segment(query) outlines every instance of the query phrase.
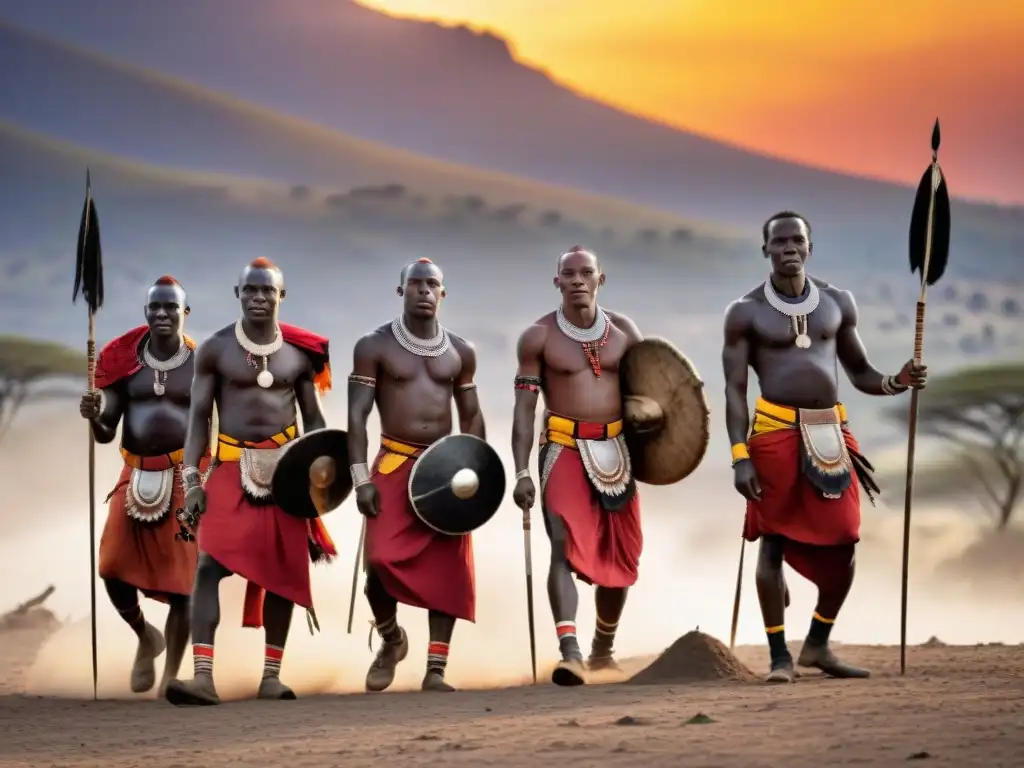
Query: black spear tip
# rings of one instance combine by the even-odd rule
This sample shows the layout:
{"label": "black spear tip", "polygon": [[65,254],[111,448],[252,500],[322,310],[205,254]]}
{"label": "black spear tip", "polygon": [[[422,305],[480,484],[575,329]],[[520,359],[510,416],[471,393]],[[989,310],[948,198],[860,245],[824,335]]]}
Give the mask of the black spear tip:
{"label": "black spear tip", "polygon": [[941,137],[939,118],[937,116],[933,129],[931,140],[931,146],[933,154],[937,154],[940,145]]}

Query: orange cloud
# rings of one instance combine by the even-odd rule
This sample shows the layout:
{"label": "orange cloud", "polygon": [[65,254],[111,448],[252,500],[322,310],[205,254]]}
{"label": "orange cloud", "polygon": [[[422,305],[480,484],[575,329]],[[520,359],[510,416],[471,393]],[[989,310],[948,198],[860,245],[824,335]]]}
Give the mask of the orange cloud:
{"label": "orange cloud", "polygon": [[957,194],[1024,202],[1024,153],[1015,139],[1024,124],[1024,100],[1015,95],[1024,83],[1024,4],[995,0],[864,0],[853,4],[803,0],[681,0],[672,4],[659,0],[558,0],[364,0],[365,4],[387,11],[490,29],[511,40],[520,59],[544,68],[564,84],[633,112],[766,152],[821,166],[906,181],[916,179],[927,160],[927,137],[936,114],[944,123],[944,162]]}

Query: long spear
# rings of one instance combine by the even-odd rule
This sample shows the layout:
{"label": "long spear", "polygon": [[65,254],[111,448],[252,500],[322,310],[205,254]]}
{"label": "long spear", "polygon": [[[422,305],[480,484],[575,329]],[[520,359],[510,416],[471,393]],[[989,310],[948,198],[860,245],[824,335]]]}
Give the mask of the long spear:
{"label": "long spear", "polygon": [[[86,191],[77,243],[76,268],[72,301],[76,302],[80,294],[86,301],[88,312],[87,368],[87,386],[90,393],[95,392],[95,368],[96,360],[95,337],[95,314],[102,307],[104,296],[102,253],[97,212],[92,197],[90,172],[87,168]],[[88,448],[89,492],[89,519],[92,669],[94,700],[97,700],[98,664],[97,647],[96,591],[96,553],[95,530],[96,525],[95,438],[90,423]]]}
{"label": "long spear", "polygon": [[535,619],[533,588],[532,545],[531,536],[531,519],[529,507],[523,507],[523,529],[528,619],[528,623],[533,683],[537,684],[537,667]]}
{"label": "long spear", "polygon": [[[920,292],[916,307],[916,318],[913,361],[916,366],[922,364],[926,304],[928,287],[937,283],[944,273],[948,262],[950,241],[951,219],[949,193],[943,173],[938,162],[938,152],[941,138],[939,120],[935,120],[931,139],[932,161],[920,180],[913,207],[909,236],[909,255],[911,272],[920,274]],[[902,558],[902,583],[900,669],[901,675],[905,674],[909,563],[909,552],[914,476],[914,463],[919,405],[919,390],[914,389],[911,394],[908,430],[908,447]]]}
{"label": "long spear", "polygon": [[729,649],[734,650],[738,624],[741,601],[744,563],[745,546],[746,542],[745,538],[741,537],[741,545],[734,599],[734,603],[731,624]]}
{"label": "long spear", "polygon": [[353,626],[354,614],[354,609],[358,585],[359,573],[365,544],[366,528],[366,520],[363,516],[357,550],[355,559],[352,579],[350,601],[347,628],[347,633],[351,635]]}

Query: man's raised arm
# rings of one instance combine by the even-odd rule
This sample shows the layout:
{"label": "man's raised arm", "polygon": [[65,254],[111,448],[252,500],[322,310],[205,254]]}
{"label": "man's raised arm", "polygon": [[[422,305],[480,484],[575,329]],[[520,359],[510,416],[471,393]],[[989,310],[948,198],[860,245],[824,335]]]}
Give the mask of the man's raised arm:
{"label": "man's raised arm", "polygon": [[547,334],[546,327],[536,324],[529,327],[520,337],[517,347],[518,368],[514,381],[515,399],[512,435],[512,448],[516,474],[527,472],[534,439],[536,408],[543,381],[543,355]]}
{"label": "man's raised arm", "polygon": [[893,394],[883,387],[883,383],[888,377],[872,365],[858,330],[859,311],[852,293],[845,291],[836,291],[835,296],[840,308],[842,316],[841,326],[837,334],[836,342],[837,356],[850,381],[858,391],[871,395]]}
{"label": "man's raised arm", "polygon": [[197,468],[210,443],[210,425],[217,387],[218,339],[214,337],[200,344],[195,353],[194,376],[192,384],[188,426],[185,441],[183,463],[185,468]]}

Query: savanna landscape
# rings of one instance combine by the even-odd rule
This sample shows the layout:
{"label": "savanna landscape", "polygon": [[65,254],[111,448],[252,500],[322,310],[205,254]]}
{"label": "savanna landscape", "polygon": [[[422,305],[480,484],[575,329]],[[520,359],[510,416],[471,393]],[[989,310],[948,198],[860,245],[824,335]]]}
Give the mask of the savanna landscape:
{"label": "savanna landscape", "polygon": [[[721,321],[725,304],[764,280],[760,223],[777,209],[796,208],[814,224],[811,273],[856,292],[868,352],[880,369],[895,370],[911,355],[917,283],[905,255],[913,188],[789,163],[646,120],[574,92],[543,71],[519,63],[511,46],[494,34],[394,17],[352,2],[317,0],[286,24],[282,0],[182,0],[174,4],[0,0],[0,483],[4,491],[0,616],[0,766],[95,765],[377,765],[384,761],[513,766],[554,758],[590,765],[889,765],[917,759],[943,765],[1015,766],[1024,747],[1024,566],[1019,507],[1024,486],[1024,306],[1019,257],[1024,245],[1024,208],[955,198],[948,274],[930,293],[925,353],[933,383],[922,397],[911,552],[908,671],[899,675],[899,598],[907,399],[881,401],[842,387],[860,442],[878,470],[883,492],[876,508],[865,504],[857,581],[835,632],[839,652],[876,673],[869,681],[836,681],[810,674],[783,690],[758,683],[767,663],[752,573],[755,547],[747,546],[736,653],[718,643],[729,635],[743,505],[732,486],[722,418]],[[182,710],[128,692],[127,667],[135,641],[99,591],[99,703],[91,702],[87,440],[75,403],[84,385],[86,309],[69,301],[87,168],[102,233],[107,299],[96,320],[99,343],[141,322],[145,289],[166,272],[185,284],[192,309],[186,331],[198,340],[237,317],[233,286],[242,265],[262,254],[282,266],[289,290],[282,317],[330,336],[336,381],[344,377],[356,338],[397,313],[396,281],[404,264],[426,255],[445,269],[444,323],[478,346],[480,396],[492,441],[508,465],[516,336],[556,302],[551,280],[557,255],[578,242],[598,252],[607,278],[601,303],[632,316],[646,334],[667,337],[690,357],[706,381],[713,437],[703,466],[679,486],[644,488],[646,551],[617,642],[627,676],[651,669],[644,686],[617,680],[568,692],[545,682],[557,650],[543,585],[549,543],[534,525],[534,575],[542,685],[531,686],[519,516],[510,502],[477,536],[479,621],[456,629],[450,678],[465,691],[440,701],[416,692],[426,651],[426,618],[408,613],[413,652],[400,670],[396,695],[363,696],[369,610],[358,598],[354,633],[344,627],[359,520],[351,501],[326,518],[342,556],[313,575],[323,632],[313,636],[296,620],[283,673],[302,698],[296,704],[232,701],[211,713]],[[225,699],[251,697],[262,636],[239,627],[241,583],[225,582],[217,667]],[[109,445],[96,452],[98,527],[121,459]],[[799,638],[814,606],[814,588],[793,576],[792,637]],[[344,386],[323,401],[329,425],[345,427]],[[595,610],[584,589],[579,620],[588,641]],[[921,171],[928,163],[928,121],[921,128]],[[162,622],[163,606],[146,603],[147,614]]]}

